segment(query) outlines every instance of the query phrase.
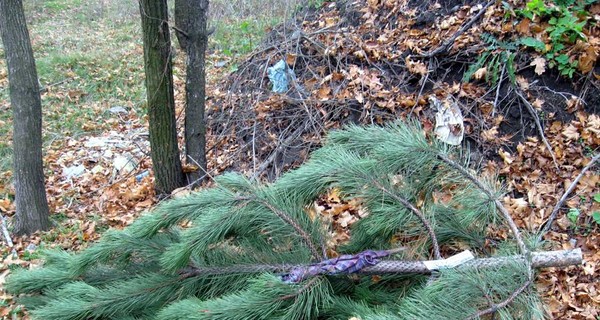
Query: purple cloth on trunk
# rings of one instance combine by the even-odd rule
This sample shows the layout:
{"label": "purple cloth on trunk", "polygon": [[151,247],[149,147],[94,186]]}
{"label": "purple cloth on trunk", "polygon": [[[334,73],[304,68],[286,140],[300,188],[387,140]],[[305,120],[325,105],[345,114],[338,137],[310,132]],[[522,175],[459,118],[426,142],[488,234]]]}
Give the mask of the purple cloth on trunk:
{"label": "purple cloth on trunk", "polygon": [[325,275],[348,274],[359,272],[363,268],[377,264],[380,258],[388,256],[391,252],[384,250],[378,251],[368,250],[354,255],[342,255],[336,258],[325,260],[311,265],[294,268],[288,273],[281,276],[282,281],[289,283],[298,283],[308,278],[320,275]]}

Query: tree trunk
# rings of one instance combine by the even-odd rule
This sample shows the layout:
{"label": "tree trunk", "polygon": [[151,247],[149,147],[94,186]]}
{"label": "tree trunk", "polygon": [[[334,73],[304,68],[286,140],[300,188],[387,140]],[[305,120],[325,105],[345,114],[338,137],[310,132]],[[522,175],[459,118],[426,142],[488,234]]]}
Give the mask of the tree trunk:
{"label": "tree trunk", "polygon": [[144,49],[144,55],[149,122],[149,129],[152,159],[156,182],[155,188],[159,196],[169,194],[175,189],[184,186],[184,177],[180,160],[177,139],[171,59],[171,46],[169,33],[167,4],[167,0],[141,0],[139,3],[142,22]]}
{"label": "tree trunk", "polygon": [[17,235],[30,234],[38,230],[45,230],[50,227],[48,202],[46,197],[43,171],[42,148],[42,116],[40,92],[35,62],[21,0],[0,0],[0,31],[4,47],[8,70],[10,96],[13,112],[13,135],[15,195],[16,210],[14,231]]}
{"label": "tree trunk", "polygon": [[187,55],[186,84],[185,135],[186,159],[189,164],[197,166],[198,170],[188,173],[188,182],[193,186],[197,186],[205,175],[206,169],[205,140],[205,124],[204,120],[205,100],[205,55],[208,37],[207,28],[207,12],[209,4],[208,0],[195,1],[191,0],[175,0],[175,18],[178,31],[177,35],[180,45]]}

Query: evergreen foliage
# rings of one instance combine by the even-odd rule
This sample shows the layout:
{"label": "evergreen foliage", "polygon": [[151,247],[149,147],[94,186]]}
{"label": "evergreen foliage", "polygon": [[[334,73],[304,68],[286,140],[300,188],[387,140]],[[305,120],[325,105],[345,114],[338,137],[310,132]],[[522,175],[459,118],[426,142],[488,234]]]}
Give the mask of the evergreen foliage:
{"label": "evergreen foliage", "polygon": [[[36,319],[334,319],[451,319],[464,318],[508,299],[514,291],[530,280],[529,267],[517,263],[482,271],[457,268],[443,271],[433,276],[397,274],[367,275],[362,274],[317,276],[292,284],[284,282],[275,270],[283,265],[295,265],[315,263],[330,258],[325,255],[334,249],[341,254],[352,254],[367,250],[392,249],[403,246],[411,249],[395,254],[394,259],[427,260],[436,257],[436,248],[467,247],[481,256],[487,227],[501,220],[493,203],[503,195],[495,179],[478,179],[494,192],[492,199],[444,158],[468,167],[468,156],[436,141],[428,141],[417,123],[399,122],[385,127],[350,127],[330,134],[324,146],[315,152],[307,163],[270,184],[260,184],[232,172],[215,179],[216,187],[164,203],[123,230],[108,231],[99,242],[79,253],[49,252],[43,268],[17,272],[8,279],[7,290],[20,295]],[[347,199],[358,199],[370,214],[352,226],[350,241],[341,248],[330,248],[330,226],[318,219],[311,219],[305,210],[321,195],[335,187]],[[543,318],[535,291],[527,288],[512,302],[495,313],[501,319]],[[435,200],[439,192],[453,194],[447,202]],[[264,272],[249,272],[244,266],[264,266]],[[513,247],[502,254],[513,254],[517,248]]]}

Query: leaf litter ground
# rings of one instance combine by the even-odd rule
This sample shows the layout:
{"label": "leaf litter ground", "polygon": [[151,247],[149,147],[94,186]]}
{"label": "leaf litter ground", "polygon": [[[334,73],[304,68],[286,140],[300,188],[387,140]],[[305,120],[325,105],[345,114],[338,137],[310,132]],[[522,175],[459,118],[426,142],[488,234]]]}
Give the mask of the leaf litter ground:
{"label": "leaf litter ground", "polygon": [[[600,146],[598,67],[566,80],[545,64],[537,53],[519,48],[515,60],[517,69],[514,85],[507,74],[501,75],[496,85],[485,81],[492,68],[478,68],[473,82],[463,82],[462,76],[489,44],[482,40],[484,32],[508,42],[527,35],[544,38],[543,21],[529,21],[529,29],[501,4],[470,1],[451,1],[441,5],[418,1],[396,1],[360,0],[352,2],[327,2],[318,10],[305,10],[297,19],[273,29],[257,49],[239,62],[232,61],[216,50],[209,53],[207,118],[209,174],[215,175],[227,170],[237,170],[258,178],[272,180],[284,171],[301,164],[319,143],[326,132],[349,123],[380,124],[400,118],[417,117],[427,134],[433,135],[436,120],[427,98],[435,97],[447,103],[458,104],[464,116],[465,138],[474,163],[480,163],[484,171],[499,175],[508,189],[505,204],[521,229],[535,232],[542,227],[559,198]],[[57,228],[34,236],[14,239],[16,256],[4,246],[0,285],[13,266],[32,267],[40,263],[36,255],[40,247],[59,247],[76,251],[96,240],[107,227],[123,228],[142,212],[154,205],[153,180],[146,133],[147,119],[131,105],[110,110],[114,105],[97,105],[85,98],[86,93],[59,86],[48,91],[59,99],[70,99],[104,116],[102,124],[90,120],[86,134],[52,142],[46,149],[47,190]],[[593,167],[581,180],[559,214],[552,228],[544,237],[550,249],[583,248],[584,266],[542,270],[536,283],[553,318],[594,319],[600,315],[600,289],[596,279],[600,260],[598,222],[593,215],[600,210],[600,175]],[[333,222],[331,250],[348,239],[351,225],[367,214],[358,203],[343,201],[334,189],[324,195],[306,213],[320,216]],[[271,94],[266,69],[283,59],[297,75],[286,94]],[[594,65],[600,49],[597,29],[590,27],[586,32],[588,42],[568,49],[572,59],[582,62],[580,66]],[[179,126],[182,133],[184,89],[183,58],[179,53],[176,60],[175,84]],[[9,184],[0,188],[5,196],[0,205],[3,214],[10,217],[14,212]],[[509,237],[508,230],[489,230],[490,249],[496,240]],[[9,295],[2,293],[5,305],[0,307],[0,315],[8,317],[14,306]],[[600,5],[595,4],[587,8],[597,23]],[[141,55],[141,48],[138,40],[128,54]],[[458,35],[447,49],[436,53],[454,35]],[[523,2],[510,1],[512,8],[523,8]],[[2,174],[5,182],[11,175],[8,170]],[[536,116],[543,128],[542,135],[537,127]],[[0,81],[6,84],[6,74],[0,74]],[[459,30],[473,20],[472,27]],[[82,169],[79,174],[68,174],[77,169]],[[440,191],[440,202],[447,195]],[[6,99],[1,106],[9,110]]]}

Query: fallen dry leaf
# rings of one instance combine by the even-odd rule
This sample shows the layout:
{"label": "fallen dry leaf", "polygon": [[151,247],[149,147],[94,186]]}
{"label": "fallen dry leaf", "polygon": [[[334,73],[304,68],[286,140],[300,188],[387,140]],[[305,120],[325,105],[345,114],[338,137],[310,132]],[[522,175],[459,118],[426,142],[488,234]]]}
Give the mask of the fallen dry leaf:
{"label": "fallen dry leaf", "polygon": [[546,59],[545,59],[542,57],[536,57],[530,64],[530,66],[535,66],[534,72],[539,75],[542,75],[545,71],[546,63]]}
{"label": "fallen dry leaf", "polygon": [[577,140],[579,137],[580,136],[577,128],[571,124],[570,124],[562,131],[562,135],[566,137],[569,140]]}

